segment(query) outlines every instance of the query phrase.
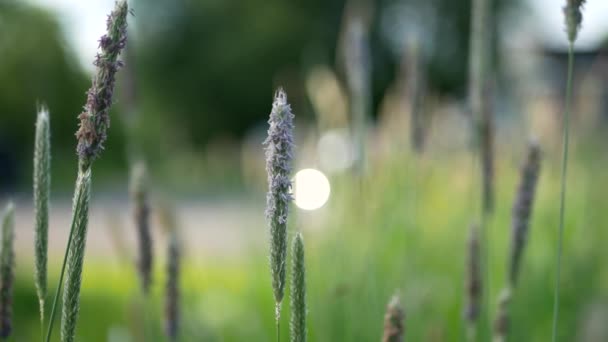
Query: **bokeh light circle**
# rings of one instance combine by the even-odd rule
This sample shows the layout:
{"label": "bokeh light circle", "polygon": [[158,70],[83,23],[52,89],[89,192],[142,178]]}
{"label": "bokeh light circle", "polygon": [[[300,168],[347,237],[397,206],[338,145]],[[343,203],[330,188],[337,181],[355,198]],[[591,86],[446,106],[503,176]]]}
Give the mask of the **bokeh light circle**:
{"label": "bokeh light circle", "polygon": [[303,169],[297,172],[294,178],[294,200],[296,205],[303,210],[315,210],[320,208],[328,201],[330,194],[330,184],[328,178],[319,170],[307,168],[309,169]]}

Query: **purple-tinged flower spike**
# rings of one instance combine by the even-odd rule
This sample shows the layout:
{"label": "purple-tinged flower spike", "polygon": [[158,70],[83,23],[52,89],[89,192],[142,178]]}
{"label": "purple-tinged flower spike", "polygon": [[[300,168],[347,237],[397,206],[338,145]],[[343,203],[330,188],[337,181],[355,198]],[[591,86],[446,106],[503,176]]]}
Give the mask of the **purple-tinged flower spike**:
{"label": "purple-tinged flower spike", "polygon": [[269,188],[267,196],[266,215],[270,231],[270,263],[273,292],[276,305],[276,313],[277,323],[280,318],[280,306],[284,295],[286,266],[287,244],[287,224],[289,205],[292,200],[291,191],[291,179],[293,152],[294,146],[293,142],[294,116],[288,103],[286,93],[280,89],[276,92],[270,116],[269,122],[268,136],[264,143],[266,154],[266,166]]}
{"label": "purple-tinged flower spike", "polygon": [[131,191],[133,219],[136,229],[138,241],[139,252],[137,263],[143,294],[148,294],[152,279],[152,271],[154,258],[153,253],[152,238],[150,226],[150,209],[148,189],[148,182],[147,169],[145,163],[141,161],[132,165],[131,185]]}
{"label": "purple-tinged flower spike", "polygon": [[77,152],[80,160],[81,168],[86,169],[99,156],[107,137],[107,130],[110,125],[109,111],[111,106],[115,81],[115,74],[122,65],[118,58],[127,41],[127,16],[129,12],[126,0],[119,0],[116,4],[114,11],[109,16],[107,22],[107,34],[101,37],[99,44],[102,52],[96,56],[94,64],[97,69],[92,81],[92,85],[87,94],[87,101],[84,107],[84,111],[79,115],[80,123],[79,130],[75,133],[78,139]]}
{"label": "purple-tinged flower spike", "polygon": [[582,14],[581,10],[586,0],[566,0],[566,4],[563,8],[563,13],[564,13],[566,29],[569,41],[572,45],[576,39],[582,23]]}
{"label": "purple-tinged flower spike", "polygon": [[541,153],[539,145],[536,141],[532,141],[528,149],[527,156],[521,171],[521,178],[513,208],[512,215],[512,234],[509,276],[510,287],[515,287],[519,272],[521,256],[527,239],[529,222],[533,204],[538,177],[539,177]]}

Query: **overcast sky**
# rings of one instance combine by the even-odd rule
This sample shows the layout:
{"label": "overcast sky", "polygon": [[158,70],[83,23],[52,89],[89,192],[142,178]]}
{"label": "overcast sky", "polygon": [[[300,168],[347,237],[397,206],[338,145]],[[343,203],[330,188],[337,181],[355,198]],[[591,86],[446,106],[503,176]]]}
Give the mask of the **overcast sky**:
{"label": "overcast sky", "polygon": [[[110,13],[115,0],[27,0],[33,3],[46,7],[58,15],[65,32],[85,66],[91,68],[90,63],[83,61],[92,61],[97,49],[97,41],[105,29],[105,14]],[[530,35],[536,37],[547,44],[557,47],[566,47],[566,37],[564,31],[563,17],[561,8],[566,0],[526,0],[533,13],[528,17],[533,19],[524,26],[531,29]],[[590,0],[585,4],[583,26],[577,41],[577,47],[584,49],[592,48],[608,35],[608,0]]]}

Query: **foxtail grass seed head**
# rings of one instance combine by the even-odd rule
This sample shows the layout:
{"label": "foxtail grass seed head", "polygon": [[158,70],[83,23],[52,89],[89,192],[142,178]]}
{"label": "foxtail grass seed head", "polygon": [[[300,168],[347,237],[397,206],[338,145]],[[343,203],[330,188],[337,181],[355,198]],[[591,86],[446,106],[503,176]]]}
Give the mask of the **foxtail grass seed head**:
{"label": "foxtail grass seed head", "polygon": [[14,252],[14,205],[10,202],[5,209],[2,224],[2,248],[0,256],[0,337],[5,338],[10,337],[12,330],[12,309],[15,261]]}
{"label": "foxtail grass seed head", "polygon": [[521,262],[521,258],[526,242],[529,228],[529,224],[540,168],[541,153],[539,144],[534,140],[529,145],[526,158],[521,171],[521,178],[512,212],[512,236],[510,256],[509,276],[510,286],[514,287],[517,281]]}
{"label": "foxtail grass seed head", "polygon": [[80,305],[79,301],[87,233],[89,204],[90,200],[91,174],[91,169],[89,168],[79,173],[76,185],[72,212],[74,228],[71,245],[68,254],[66,270],[66,275],[63,288],[64,288],[62,308],[61,333],[61,342],[73,342],[75,339],[75,334]]}
{"label": "foxtail grass seed head", "polygon": [[287,224],[289,205],[292,200],[291,189],[291,178],[294,143],[293,142],[294,116],[288,103],[286,93],[280,88],[276,93],[270,114],[268,136],[264,142],[266,158],[266,167],[269,189],[267,194],[266,217],[270,230],[270,263],[273,293],[276,304],[276,311],[277,321],[280,317],[280,305],[284,295],[287,247]]}
{"label": "foxtail grass seed head", "polygon": [[47,269],[48,247],[49,204],[51,174],[50,169],[51,152],[50,151],[50,122],[48,109],[42,105],[38,110],[36,125],[34,159],[33,192],[34,200],[35,222],[35,283],[40,304],[41,317],[44,317],[44,303],[47,291]]}
{"label": "foxtail grass seed head", "polygon": [[170,234],[167,254],[167,279],[165,297],[165,333],[170,341],[177,341],[179,330],[179,322],[180,316],[179,312],[180,308],[180,292],[179,283],[181,260],[180,242],[177,233],[174,229]]}
{"label": "foxtail grass seed head", "polygon": [[292,249],[291,290],[291,303],[290,301],[291,313],[290,329],[291,335],[291,342],[305,342],[307,338],[306,316],[307,312],[306,299],[306,292],[304,248],[304,244],[302,234],[298,232],[293,240]]}
{"label": "foxtail grass seed head", "polygon": [[392,298],[387,307],[387,310],[384,319],[384,329],[382,341],[385,342],[400,342],[404,340],[404,334],[405,330],[404,323],[405,315],[398,296],[396,295],[392,297]]}
{"label": "foxtail grass seed head", "polygon": [[566,30],[568,37],[569,42],[573,44],[576,39],[582,23],[582,8],[586,0],[566,0],[566,3],[563,8],[563,14],[564,12]]}
{"label": "foxtail grass seed head", "polygon": [[146,166],[142,161],[133,165],[131,177],[131,196],[133,208],[133,217],[137,232],[139,251],[137,265],[143,292],[147,294],[150,288],[153,263],[152,240],[150,226],[150,209],[148,191],[148,183]]}
{"label": "foxtail grass seed head", "polygon": [[508,286],[501,293],[498,305],[498,311],[494,323],[494,342],[502,342],[506,341],[508,333],[510,321],[509,312],[509,306],[511,301],[512,295],[512,291]]}
{"label": "foxtail grass seed head", "polygon": [[84,107],[84,111],[79,115],[80,123],[79,129],[76,134],[78,140],[77,151],[82,168],[87,168],[99,155],[103,149],[107,136],[107,130],[110,125],[109,111],[111,107],[115,81],[115,74],[122,65],[118,58],[121,51],[126,46],[127,36],[127,16],[129,11],[126,0],[120,0],[116,2],[115,8],[108,18],[107,23],[107,33],[98,41],[102,52],[97,55],[94,64],[97,69],[92,81],[92,85],[87,94],[87,101]]}
{"label": "foxtail grass seed head", "polygon": [[466,308],[464,314],[466,320],[473,326],[477,321],[480,313],[481,303],[482,285],[480,253],[479,227],[475,224],[471,226],[468,244],[467,276],[466,283]]}

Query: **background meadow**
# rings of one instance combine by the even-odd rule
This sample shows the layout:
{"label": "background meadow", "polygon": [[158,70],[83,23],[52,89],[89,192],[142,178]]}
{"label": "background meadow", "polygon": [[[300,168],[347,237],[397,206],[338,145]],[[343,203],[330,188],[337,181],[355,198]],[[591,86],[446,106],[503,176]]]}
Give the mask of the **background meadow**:
{"label": "background meadow", "polygon": [[[77,341],[165,341],[163,333],[168,231],[177,226],[182,250],[179,341],[266,341],[275,339],[274,304],[268,266],[268,230],[264,215],[267,188],[263,145],[274,89],[283,86],[296,118],[294,172],[313,168],[327,177],[331,191],[326,203],[319,197],[324,183],[315,178],[295,179],[295,198],[288,225],[289,240],[300,230],[305,238],[308,296],[308,337],[310,341],[380,341],[386,305],[393,294],[399,294],[405,313],[406,341],[465,341],[467,327],[462,315],[465,309],[467,244],[470,225],[482,221],[482,173],[475,153],[468,97],[471,6],[469,1],[258,1],[132,1],[128,1],[135,14],[129,18],[129,42],[118,77],[108,141],[103,155],[95,165]],[[562,22],[561,1],[493,1],[487,26],[488,82],[483,93],[493,115],[495,208],[487,220],[487,312],[481,313],[479,340],[487,340],[507,272],[513,205],[529,140],[538,139],[542,152],[541,168],[519,280],[512,303],[509,341],[548,341],[551,335],[559,206],[562,114],[565,98],[567,43]],[[16,281],[14,289],[13,341],[33,341],[40,337],[39,309],[33,277],[34,247],[32,188],[32,161],[37,103],[45,103],[50,110],[52,146],[49,254],[49,294],[55,291],[69,228],[72,190],[77,168],[74,133],[93,69],[91,63],[113,1],[3,0],[0,9],[0,205],[13,198],[16,205]],[[608,8],[597,1],[589,0],[575,51],[571,137],[558,341],[608,341],[608,287],[606,227],[608,89],[607,28],[600,23]],[[138,158],[147,161],[154,263],[149,297],[142,297],[136,266],[137,238],[131,198],[133,161]],[[365,160],[357,157],[357,110],[363,113]],[[283,301],[282,340],[288,340],[289,300]],[[361,75],[362,88],[353,87],[353,75]]]}

